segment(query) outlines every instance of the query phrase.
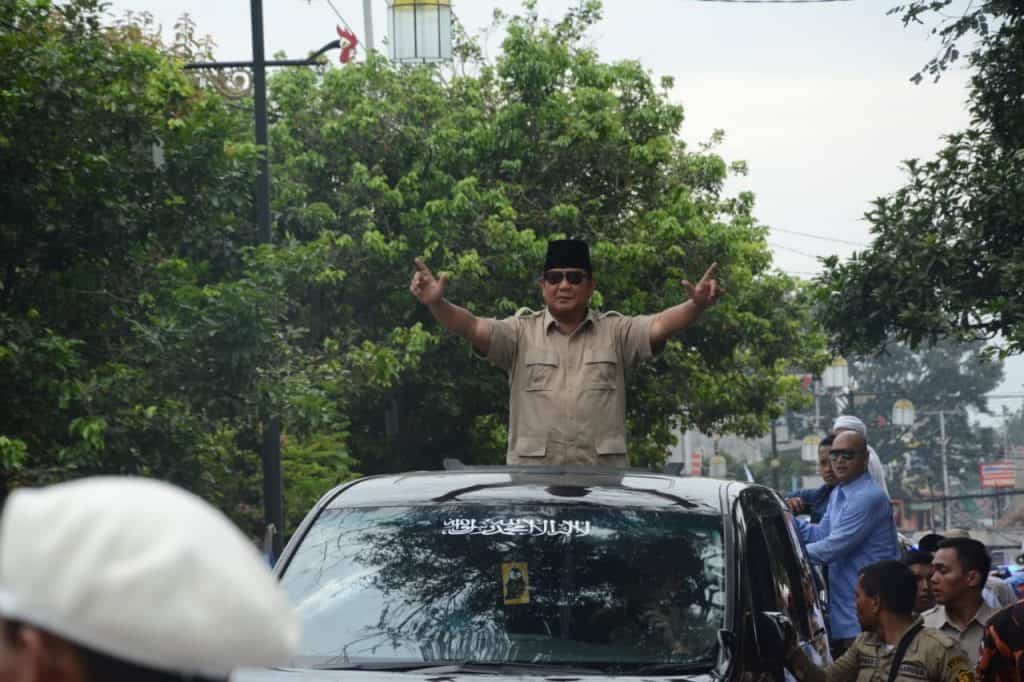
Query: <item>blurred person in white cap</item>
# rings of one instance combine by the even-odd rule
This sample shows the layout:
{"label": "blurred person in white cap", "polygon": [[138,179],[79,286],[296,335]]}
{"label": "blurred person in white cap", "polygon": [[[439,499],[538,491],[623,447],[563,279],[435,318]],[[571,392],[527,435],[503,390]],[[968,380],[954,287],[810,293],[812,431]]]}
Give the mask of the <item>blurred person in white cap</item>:
{"label": "blurred person in white cap", "polygon": [[0,680],[14,682],[166,682],[173,680],[226,680],[234,668],[271,666],[286,663],[299,643],[299,627],[285,593],[280,589],[255,547],[227,518],[196,496],[166,483],[138,478],[100,477],[35,489],[18,489],[8,497],[0,521]]}
{"label": "blurred person in white cap", "polygon": [[[870,444],[867,446],[868,452],[868,473],[885,494],[888,499],[890,497],[886,483],[884,469],[878,454]],[[832,431],[837,434],[843,431],[853,431],[859,433],[866,441],[868,440],[867,429],[863,421],[857,417],[849,415],[841,415],[834,421]]]}

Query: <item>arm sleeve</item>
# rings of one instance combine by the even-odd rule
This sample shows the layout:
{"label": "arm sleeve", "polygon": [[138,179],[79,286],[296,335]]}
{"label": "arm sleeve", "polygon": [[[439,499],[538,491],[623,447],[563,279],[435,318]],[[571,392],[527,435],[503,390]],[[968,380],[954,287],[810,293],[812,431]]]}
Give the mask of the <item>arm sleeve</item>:
{"label": "arm sleeve", "polygon": [[854,682],[858,676],[859,668],[859,648],[856,641],[840,658],[826,668],[822,668],[814,664],[802,650],[798,649],[790,655],[787,666],[799,682]]}
{"label": "arm sleeve", "polygon": [[[932,678],[941,682],[975,682],[975,671],[971,669],[967,656],[959,646],[945,649],[939,663],[941,667]],[[979,670],[981,664],[979,659]]]}
{"label": "arm sleeve", "polygon": [[1017,601],[1015,592],[1013,588],[1003,580],[1000,580],[993,585],[993,590],[998,598],[999,604],[997,608],[1003,608],[1011,605]]}
{"label": "arm sleeve", "polygon": [[798,517],[793,517],[801,540],[808,549],[811,543],[815,543],[820,541],[828,536],[831,529],[831,513],[832,507],[830,503],[818,524],[814,524],[803,520]]}
{"label": "arm sleeve", "polygon": [[[869,494],[849,497],[844,512],[838,522],[830,527],[827,537],[814,541],[807,545],[808,556],[817,563],[831,563],[846,556],[862,545],[864,541],[877,527],[885,522],[885,516],[891,513],[888,501],[883,495],[873,495]],[[825,522],[824,517],[819,527],[823,526]],[[825,515],[831,514],[832,506]]]}
{"label": "arm sleeve", "polygon": [[515,363],[518,345],[518,334],[521,321],[518,317],[510,317],[499,320],[495,319],[489,319],[491,327],[491,334],[489,350],[486,357],[489,362],[507,372],[511,370]]}
{"label": "arm sleeve", "polygon": [[624,316],[618,318],[617,337],[619,347],[625,367],[633,367],[642,362],[651,358],[653,354],[650,339],[650,327],[655,315],[644,315],[642,316]]}

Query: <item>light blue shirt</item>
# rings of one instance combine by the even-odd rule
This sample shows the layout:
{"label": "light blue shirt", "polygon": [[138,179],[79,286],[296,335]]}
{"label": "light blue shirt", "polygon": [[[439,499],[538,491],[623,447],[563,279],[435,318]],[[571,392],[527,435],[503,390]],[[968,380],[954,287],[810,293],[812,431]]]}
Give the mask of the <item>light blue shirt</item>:
{"label": "light blue shirt", "polygon": [[873,563],[884,560],[896,560],[900,558],[900,548],[888,497],[866,472],[853,481],[837,486],[831,496],[826,511],[819,524],[811,524],[797,519],[799,533],[812,562],[828,565],[829,599],[829,615],[832,639],[844,639],[856,637],[861,631],[856,615],[855,588],[860,570]]}

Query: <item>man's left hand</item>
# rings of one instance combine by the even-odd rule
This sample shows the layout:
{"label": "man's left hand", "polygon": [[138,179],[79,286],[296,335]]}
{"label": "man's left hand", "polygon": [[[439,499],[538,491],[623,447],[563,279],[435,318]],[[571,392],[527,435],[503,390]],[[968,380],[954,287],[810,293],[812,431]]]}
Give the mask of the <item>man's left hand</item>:
{"label": "man's left hand", "polygon": [[699,307],[703,309],[716,305],[718,301],[726,292],[725,288],[720,286],[714,276],[718,268],[717,262],[711,265],[699,282],[695,285],[688,280],[681,280],[683,286],[687,291],[690,299]]}

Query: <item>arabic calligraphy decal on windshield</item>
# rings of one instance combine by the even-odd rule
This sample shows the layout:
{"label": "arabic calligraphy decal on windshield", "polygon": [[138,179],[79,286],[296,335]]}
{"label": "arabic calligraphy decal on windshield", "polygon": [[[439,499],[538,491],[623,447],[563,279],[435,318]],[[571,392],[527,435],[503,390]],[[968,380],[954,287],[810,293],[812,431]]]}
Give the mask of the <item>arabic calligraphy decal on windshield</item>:
{"label": "arabic calligraphy decal on windshield", "polygon": [[452,518],[444,521],[443,535],[484,535],[533,536],[562,536],[567,537],[586,536],[590,534],[591,526],[590,521],[512,518],[513,519],[488,519]]}

